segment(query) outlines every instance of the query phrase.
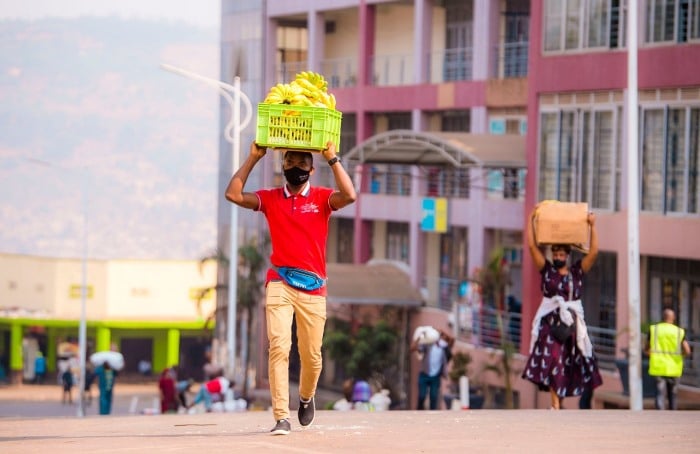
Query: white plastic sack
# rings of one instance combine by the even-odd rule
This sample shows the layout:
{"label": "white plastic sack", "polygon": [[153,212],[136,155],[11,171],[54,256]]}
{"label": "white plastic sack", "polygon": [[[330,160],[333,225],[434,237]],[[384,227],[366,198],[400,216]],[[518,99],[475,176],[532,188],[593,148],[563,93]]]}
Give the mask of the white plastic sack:
{"label": "white plastic sack", "polygon": [[413,340],[418,340],[418,343],[423,345],[430,344],[434,343],[438,341],[440,337],[440,333],[436,329],[431,326],[420,326],[414,331]]}
{"label": "white plastic sack", "polygon": [[124,359],[123,355],[119,352],[111,351],[102,351],[94,353],[90,356],[90,362],[96,366],[100,366],[106,362],[108,362],[111,368],[118,371],[124,368]]}

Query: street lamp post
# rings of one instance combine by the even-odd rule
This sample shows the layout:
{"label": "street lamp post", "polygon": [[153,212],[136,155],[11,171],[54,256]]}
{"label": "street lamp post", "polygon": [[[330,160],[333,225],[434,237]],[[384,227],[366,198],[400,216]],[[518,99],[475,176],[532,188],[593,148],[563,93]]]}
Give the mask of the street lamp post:
{"label": "street lamp post", "polygon": [[[250,99],[240,88],[240,78],[235,76],[233,85],[214,79],[209,78],[168,64],[161,64],[161,69],[192,79],[197,80],[217,89],[222,97],[227,101],[231,110],[231,118],[224,130],[224,137],[232,146],[232,154],[233,172],[239,168],[240,138],[241,131],[249,124],[253,111]],[[231,221],[229,265],[228,311],[227,316],[227,373],[230,378],[234,378],[235,366],[236,334],[235,320],[237,303],[237,273],[238,239],[237,229],[238,225],[238,206],[232,203],[231,210]],[[240,105],[242,101],[246,108],[246,115],[241,122],[240,115]]]}
{"label": "street lamp post", "polygon": [[[77,413],[77,417],[85,417],[85,411],[83,397],[83,393],[86,377],[86,364],[87,346],[86,323],[87,274],[88,244],[88,193],[87,188],[86,175],[82,174],[80,180],[80,187],[82,202],[83,226],[83,239],[82,244],[83,248],[81,256],[81,301],[79,327],[79,368]],[[64,167],[40,159],[28,158],[27,161],[38,165],[65,170]]]}

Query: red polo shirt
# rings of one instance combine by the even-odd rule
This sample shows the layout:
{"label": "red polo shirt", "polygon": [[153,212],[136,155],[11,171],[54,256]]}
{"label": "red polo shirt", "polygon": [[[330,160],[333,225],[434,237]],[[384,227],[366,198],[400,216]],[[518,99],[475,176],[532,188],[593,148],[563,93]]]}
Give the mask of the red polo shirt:
{"label": "red polo shirt", "polygon": [[[329,220],[332,210],[329,200],[334,190],[330,188],[313,187],[307,182],[303,190],[298,194],[291,194],[286,187],[260,190],[255,193],[259,199],[259,209],[267,218],[272,247],[271,263],[277,267],[286,266],[300,268],[315,273],[326,280],[326,246]],[[272,280],[280,280],[278,273],[271,268],[267,274],[266,283]],[[306,293],[326,295],[326,286]]]}

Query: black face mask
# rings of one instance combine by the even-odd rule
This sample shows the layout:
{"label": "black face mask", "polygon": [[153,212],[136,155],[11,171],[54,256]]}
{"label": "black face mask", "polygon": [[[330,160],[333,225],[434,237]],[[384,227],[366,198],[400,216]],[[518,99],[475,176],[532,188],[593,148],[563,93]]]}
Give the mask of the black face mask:
{"label": "black face mask", "polygon": [[310,175],[310,171],[305,170],[298,167],[292,167],[284,170],[284,176],[288,183],[292,186],[299,186],[303,184],[308,180]]}
{"label": "black face mask", "polygon": [[566,260],[560,260],[554,259],[553,261],[553,265],[555,269],[559,269],[563,268],[566,264]]}

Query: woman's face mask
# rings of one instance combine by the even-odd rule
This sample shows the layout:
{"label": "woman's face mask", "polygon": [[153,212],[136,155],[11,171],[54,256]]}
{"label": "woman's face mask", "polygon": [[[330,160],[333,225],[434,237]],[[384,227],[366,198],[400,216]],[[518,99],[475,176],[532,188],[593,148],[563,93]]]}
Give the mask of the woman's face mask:
{"label": "woman's face mask", "polygon": [[553,261],[553,265],[555,269],[559,269],[563,268],[566,264],[566,260],[554,259]]}
{"label": "woman's face mask", "polygon": [[308,180],[310,175],[310,171],[302,169],[298,167],[292,167],[284,170],[284,175],[287,182],[292,186],[299,186],[303,184]]}
{"label": "woman's face mask", "polygon": [[447,347],[448,343],[443,339],[439,339],[437,345],[442,348],[443,348]]}

